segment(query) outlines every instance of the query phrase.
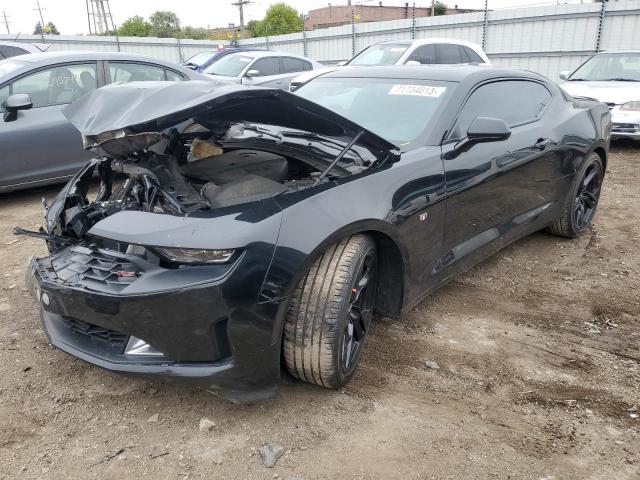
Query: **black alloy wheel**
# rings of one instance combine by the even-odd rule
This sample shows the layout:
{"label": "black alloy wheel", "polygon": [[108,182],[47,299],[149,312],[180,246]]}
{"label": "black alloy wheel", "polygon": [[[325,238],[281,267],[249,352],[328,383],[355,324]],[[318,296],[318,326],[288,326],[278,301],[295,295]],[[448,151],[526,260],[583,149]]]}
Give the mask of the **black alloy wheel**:
{"label": "black alloy wheel", "polygon": [[309,269],[298,285],[291,300],[284,325],[283,349],[286,365],[292,375],[302,380],[329,388],[339,388],[351,379],[362,356],[373,314],[377,284],[377,267],[378,263],[376,245],[372,238],[365,234],[356,234],[328,247]]}

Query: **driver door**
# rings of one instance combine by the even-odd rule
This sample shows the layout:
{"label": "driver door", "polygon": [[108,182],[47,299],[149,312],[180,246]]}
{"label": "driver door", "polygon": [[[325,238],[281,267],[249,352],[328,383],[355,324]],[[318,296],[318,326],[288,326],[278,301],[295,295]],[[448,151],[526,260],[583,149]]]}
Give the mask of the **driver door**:
{"label": "driver door", "polygon": [[58,65],[29,73],[11,81],[0,89],[0,99],[4,100],[8,96],[18,93],[24,93],[30,95],[33,105],[31,109],[18,112],[17,118],[13,121],[3,121],[0,130],[0,159],[2,166],[0,177],[0,188],[40,181],[59,179],[73,175],[93,154],[83,149],[80,134],[67,120],[62,113],[63,108],[70,103],[98,86],[98,64],[94,62],[90,63]]}
{"label": "driver door", "polygon": [[[529,233],[537,225],[543,223],[554,214],[553,205],[557,198],[558,178],[562,177],[560,153],[555,148],[552,122],[543,120],[544,115],[554,96],[542,83],[519,79],[495,81],[481,85],[472,92],[459,114],[448,139],[442,146],[446,181],[447,211],[444,241],[444,255],[440,258],[436,267],[438,271],[466,269],[497,249],[513,240]],[[470,123],[479,116],[505,120],[512,133],[508,139],[475,144],[465,151],[456,153],[455,148],[465,139]]]}

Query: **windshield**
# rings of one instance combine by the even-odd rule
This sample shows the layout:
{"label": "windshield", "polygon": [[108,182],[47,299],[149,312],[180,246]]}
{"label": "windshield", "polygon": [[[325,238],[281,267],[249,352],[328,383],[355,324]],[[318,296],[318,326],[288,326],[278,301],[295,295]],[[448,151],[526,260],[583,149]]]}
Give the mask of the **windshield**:
{"label": "windshield", "polygon": [[232,77],[239,76],[245,68],[253,59],[253,57],[236,54],[231,54],[223,57],[219,60],[215,62],[204,70],[204,73]]}
{"label": "windshield", "polygon": [[354,78],[317,78],[296,90],[295,94],[319,104],[335,112],[398,146],[413,141],[422,133],[433,118],[447,91],[453,89],[453,83],[424,80]]}
{"label": "windshield", "polygon": [[629,81],[640,81],[640,53],[620,53],[616,54],[601,54],[594,56],[577,69],[570,77],[568,81],[577,81],[581,80],[592,81],[604,81],[608,80]]}
{"label": "windshield", "polygon": [[4,77],[8,75],[12,72],[24,66],[25,63],[13,60],[2,60],[0,63],[0,83],[3,81]]}
{"label": "windshield", "polygon": [[206,52],[202,52],[195,55],[186,60],[184,64],[189,64],[199,66],[207,62],[210,58],[218,53],[218,51],[208,51]]}
{"label": "windshield", "polygon": [[405,42],[399,42],[397,43],[389,43],[373,45],[370,47],[364,50],[354,57],[346,64],[350,65],[363,65],[367,66],[378,65],[394,65],[408,48],[410,44]]}

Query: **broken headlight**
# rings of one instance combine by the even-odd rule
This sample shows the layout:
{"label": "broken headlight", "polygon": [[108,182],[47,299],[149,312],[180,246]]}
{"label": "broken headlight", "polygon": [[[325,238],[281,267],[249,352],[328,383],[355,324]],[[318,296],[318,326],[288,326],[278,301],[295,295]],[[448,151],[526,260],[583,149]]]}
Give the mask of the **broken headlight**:
{"label": "broken headlight", "polygon": [[226,263],[233,258],[236,251],[232,249],[197,249],[185,248],[163,247],[156,247],[155,250],[167,260],[178,263],[193,264],[221,264]]}

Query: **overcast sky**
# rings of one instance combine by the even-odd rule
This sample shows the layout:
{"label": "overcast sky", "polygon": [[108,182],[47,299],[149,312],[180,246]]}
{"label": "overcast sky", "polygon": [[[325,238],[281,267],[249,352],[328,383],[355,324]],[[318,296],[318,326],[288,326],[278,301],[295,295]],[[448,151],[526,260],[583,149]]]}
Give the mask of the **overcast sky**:
{"label": "overcast sky", "polygon": [[[147,18],[155,10],[170,10],[176,12],[183,25],[190,25],[198,27],[215,27],[226,26],[230,23],[239,24],[238,9],[230,4],[236,0],[110,0],[111,9],[116,25],[120,25],[123,21],[132,16],[139,15]],[[61,33],[69,35],[88,33],[88,26],[85,0],[40,0],[45,23],[52,21]],[[0,33],[7,33],[2,16],[3,10],[8,18],[11,33],[32,33],[35,25],[39,19],[36,0],[0,0]],[[279,0],[254,0],[251,4],[245,6],[245,21],[262,18],[269,5]],[[346,4],[346,0],[284,0],[302,12],[332,3],[333,5]],[[556,3],[556,0],[489,0],[489,8],[505,8],[524,5]],[[457,5],[461,8],[483,8],[485,0],[445,0],[446,4],[451,7]],[[383,0],[383,5],[404,5],[405,0]],[[416,1],[416,6],[430,6],[430,0]],[[580,3],[581,0],[560,0],[561,3]],[[364,3],[376,4],[378,0]],[[362,0],[354,0],[354,3],[362,3]]]}

